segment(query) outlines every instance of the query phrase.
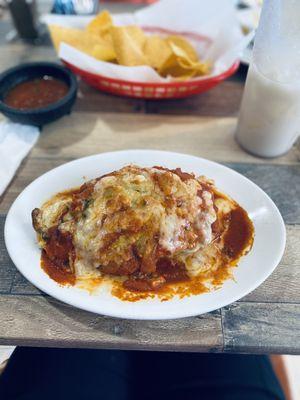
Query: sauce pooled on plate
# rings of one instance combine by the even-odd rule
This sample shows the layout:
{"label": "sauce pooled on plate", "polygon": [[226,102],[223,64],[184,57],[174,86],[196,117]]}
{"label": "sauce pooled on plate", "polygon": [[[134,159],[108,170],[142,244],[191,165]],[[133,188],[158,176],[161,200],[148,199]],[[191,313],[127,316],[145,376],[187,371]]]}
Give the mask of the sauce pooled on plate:
{"label": "sauce pooled on plate", "polygon": [[254,227],[246,211],[232,199],[217,190],[213,183],[203,176],[198,178],[179,169],[171,170],[162,167],[142,168],[132,164],[119,170],[84,183],[81,187],[68,190],[57,194],[42,205],[41,209],[37,208],[32,211],[32,222],[42,249],[41,266],[50,277],[62,285],[79,285],[90,292],[94,292],[99,284],[110,283],[112,295],[124,301],[136,301],[157,296],[163,302],[175,296],[183,297],[207,292],[214,288],[219,288],[227,279],[232,278],[232,268],[236,266],[240,258],[251,249],[254,236]]}

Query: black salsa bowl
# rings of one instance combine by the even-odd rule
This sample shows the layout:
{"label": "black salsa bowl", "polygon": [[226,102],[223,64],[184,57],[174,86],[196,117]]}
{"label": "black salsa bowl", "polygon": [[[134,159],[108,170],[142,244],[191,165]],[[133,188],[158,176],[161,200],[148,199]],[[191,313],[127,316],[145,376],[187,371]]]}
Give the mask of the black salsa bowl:
{"label": "black salsa bowl", "polygon": [[[55,63],[45,62],[34,62],[24,64],[8,69],[0,75],[0,110],[6,117],[15,122],[28,125],[32,125],[40,127],[56,120],[65,115],[70,113],[76,99],[77,93],[77,81],[75,75],[66,68]],[[46,75],[58,79],[65,83],[69,89],[66,95],[57,101],[47,106],[28,110],[24,110],[11,107],[4,103],[4,100],[8,92],[17,85],[26,81],[43,77]]]}

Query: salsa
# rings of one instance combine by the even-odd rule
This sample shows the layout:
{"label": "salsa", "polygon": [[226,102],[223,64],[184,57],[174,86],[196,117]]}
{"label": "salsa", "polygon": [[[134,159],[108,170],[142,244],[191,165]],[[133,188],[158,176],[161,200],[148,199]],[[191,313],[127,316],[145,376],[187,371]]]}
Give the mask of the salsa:
{"label": "salsa", "polygon": [[[58,195],[70,197],[71,202],[65,207],[61,208],[55,225],[47,229],[41,227],[39,222],[41,210],[35,209],[32,214],[34,227],[43,240],[42,267],[47,274],[58,283],[73,285],[80,283],[80,287],[92,292],[98,284],[107,279],[112,285],[112,294],[125,301],[136,301],[157,296],[164,302],[176,295],[182,297],[204,293],[210,290],[209,286],[220,287],[226,279],[232,277],[232,267],[236,266],[239,259],[249,251],[253,243],[254,233],[254,227],[246,211],[235,202],[211,187],[209,182],[202,184],[203,190],[210,191],[215,200],[214,207],[218,217],[212,225],[213,239],[206,255],[209,268],[205,269],[197,276],[190,275],[187,267],[191,266],[191,260],[181,261],[180,257],[174,259],[157,244],[155,251],[149,252],[146,257],[142,258],[137,245],[131,242],[126,253],[126,257],[120,261],[114,261],[102,265],[98,260],[98,268],[99,278],[87,279],[77,278],[75,269],[76,249],[73,240],[74,232],[58,228],[67,212],[77,221],[77,217],[86,219],[88,206],[93,203],[92,194],[96,180],[86,183],[79,188],[71,189]],[[119,230],[106,234],[102,239],[101,251],[114,251],[114,245],[124,231]],[[181,170],[177,169],[171,172],[181,175],[181,179],[189,178]],[[230,210],[222,205],[222,201],[229,202]],[[158,241],[157,235],[154,231],[153,239]],[[104,212],[103,221],[108,216]],[[133,225],[129,225],[131,230]],[[160,183],[159,178],[156,182]]]}
{"label": "salsa", "polygon": [[163,302],[176,295],[180,298],[192,295],[197,295],[208,292],[209,290],[206,284],[207,279],[210,279],[212,285],[218,287],[231,277],[231,272],[232,266],[235,266],[240,257],[246,254],[252,247],[254,230],[253,225],[246,212],[242,207],[238,206],[224,217],[229,223],[227,230],[224,236],[224,246],[222,250],[222,264],[218,269],[214,269],[198,276],[191,278],[188,275],[184,265],[179,264],[174,264],[166,258],[160,259],[157,266],[157,271],[164,282],[156,287],[151,287],[150,282],[145,279],[136,279],[130,278],[124,282],[114,281],[112,294],[122,300],[133,302],[148,298],[154,297],[155,292]]}
{"label": "salsa", "polygon": [[251,240],[253,236],[253,226],[249,219],[247,213],[242,207],[238,207],[230,212],[229,219],[229,228],[225,235],[224,240],[224,252],[232,259],[236,259],[240,257],[244,249]]}
{"label": "salsa", "polygon": [[62,284],[68,284],[75,285],[75,275],[70,266],[70,262],[75,258],[75,252],[73,244],[71,235],[68,233],[64,233],[60,232],[57,228],[54,227],[49,229],[48,233],[47,244],[45,248],[42,252],[41,265],[45,272],[54,280]]}
{"label": "salsa", "polygon": [[[245,210],[238,206],[225,217],[229,224],[226,232],[224,236],[224,247],[222,252],[224,257],[223,264],[220,268],[194,278],[189,277],[184,264],[179,263],[175,264],[168,257],[163,257],[158,260],[156,267],[157,277],[139,277],[134,275],[128,276],[126,280],[116,280],[113,284],[113,295],[123,300],[130,301],[136,301],[150,297],[156,293],[163,300],[167,300],[171,298],[175,295],[182,297],[204,293],[208,291],[205,281],[210,277],[213,285],[219,286],[227,279],[231,276],[231,268],[242,255],[249,250],[253,240],[253,226]],[[42,252],[41,263],[43,269],[51,278],[62,285],[67,284],[74,285],[76,282],[76,277],[69,264],[70,258],[74,260],[75,256],[72,238],[69,234],[64,234],[55,228],[51,228],[48,232],[47,244],[45,248]],[[80,286],[92,292],[99,284],[100,280],[92,281],[84,281]],[[115,275],[115,271],[105,271],[105,273]]]}
{"label": "salsa", "polygon": [[8,92],[4,99],[4,103],[10,107],[22,110],[31,110],[44,107],[56,102],[64,97],[67,93],[69,89],[67,84],[60,80],[47,75],[20,83],[19,83]]}

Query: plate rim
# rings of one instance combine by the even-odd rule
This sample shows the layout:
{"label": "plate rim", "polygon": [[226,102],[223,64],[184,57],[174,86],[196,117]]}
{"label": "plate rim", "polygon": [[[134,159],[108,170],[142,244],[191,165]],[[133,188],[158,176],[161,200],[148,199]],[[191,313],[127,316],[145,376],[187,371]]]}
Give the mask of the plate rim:
{"label": "plate rim", "polygon": [[[274,202],[266,192],[248,178],[236,171],[220,163],[201,157],[184,153],[170,151],[146,149],[127,149],[115,151],[98,153],[69,161],[51,169],[38,177],[23,189],[11,205],[7,214],[4,227],[4,240],[6,248],[11,259],[18,271],[34,286],[54,299],[80,309],[97,314],[117,318],[139,320],[167,320],[198,316],[225,307],[246,296],[261,285],[274,271],[278,265],[284,253],[286,245],[286,227],[282,216],[278,208]],[[183,309],[175,315],[163,316],[157,316],[155,313],[136,316],[131,312],[110,312],[106,313],[97,311],[91,306],[85,304],[81,304],[81,299],[72,300],[68,300],[67,290],[64,295],[56,295],[50,290],[44,288],[40,282],[33,282],[27,275],[27,271],[19,267],[15,256],[15,252],[12,248],[9,238],[10,221],[13,216],[14,209],[23,196],[40,180],[44,179],[46,175],[55,173],[58,170],[68,165],[77,164],[85,160],[105,155],[108,157],[131,153],[139,154],[144,152],[163,155],[184,156],[197,159],[204,163],[225,169],[225,171],[238,176],[247,182],[247,184],[253,187],[260,192],[268,201],[276,215],[278,224],[282,238],[280,248],[271,268],[266,272],[261,275],[260,279],[256,280],[254,284],[248,287],[244,294],[232,296],[229,300],[218,301],[218,307],[212,304],[211,307],[207,307],[206,311],[202,312],[195,310],[195,312],[187,312]],[[130,302],[129,304],[135,304]]]}

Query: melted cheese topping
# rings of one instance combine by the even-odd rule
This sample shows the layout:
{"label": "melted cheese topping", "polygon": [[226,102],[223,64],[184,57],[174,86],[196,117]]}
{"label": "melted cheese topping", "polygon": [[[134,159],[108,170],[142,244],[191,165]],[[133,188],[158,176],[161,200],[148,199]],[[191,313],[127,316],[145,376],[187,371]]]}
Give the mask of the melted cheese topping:
{"label": "melted cheese topping", "polygon": [[219,286],[231,276],[231,268],[251,249],[254,235],[253,225],[245,210],[227,196],[219,192],[212,181],[183,172],[179,169],[169,170],[161,167],[141,168],[134,166],[128,166],[110,174],[87,182],[80,187],[55,195],[39,209],[34,209],[32,213],[33,226],[37,232],[40,245],[42,249],[41,266],[50,277],[61,284],[77,285],[88,290],[104,281],[109,281],[112,285],[112,294],[123,300],[135,301],[156,295],[165,301],[176,295],[180,297],[199,294]]}
{"label": "melted cheese topping", "polygon": [[[197,252],[212,241],[212,225],[217,218],[213,202],[213,195],[208,182],[177,171],[172,171],[158,167],[150,168],[141,168],[134,166],[128,166],[107,176],[88,182],[80,189],[59,194],[44,204],[36,216],[36,230],[46,236],[49,228],[56,225],[61,232],[71,234],[76,255],[74,262],[74,269],[79,277],[99,269],[109,273],[128,275],[138,270],[144,273],[154,272],[157,259],[163,256],[174,257],[174,259],[187,260],[187,269],[194,272],[201,269],[200,256],[191,258],[189,254]],[[41,247],[46,244],[41,238]]]}

